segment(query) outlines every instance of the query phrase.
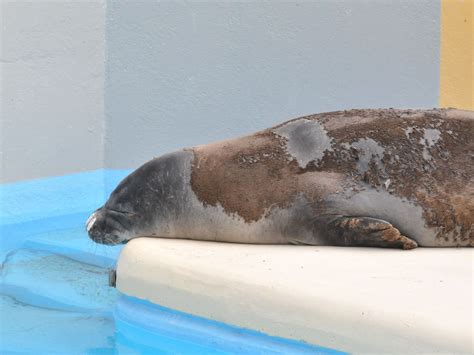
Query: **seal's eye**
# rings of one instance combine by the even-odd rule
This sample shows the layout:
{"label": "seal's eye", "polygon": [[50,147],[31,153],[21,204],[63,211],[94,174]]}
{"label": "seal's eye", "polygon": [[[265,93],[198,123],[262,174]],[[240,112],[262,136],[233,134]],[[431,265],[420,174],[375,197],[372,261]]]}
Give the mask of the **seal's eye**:
{"label": "seal's eye", "polygon": [[115,213],[131,216],[136,215],[136,213],[131,212],[127,211],[112,209],[108,208],[108,212],[109,211],[113,213]]}

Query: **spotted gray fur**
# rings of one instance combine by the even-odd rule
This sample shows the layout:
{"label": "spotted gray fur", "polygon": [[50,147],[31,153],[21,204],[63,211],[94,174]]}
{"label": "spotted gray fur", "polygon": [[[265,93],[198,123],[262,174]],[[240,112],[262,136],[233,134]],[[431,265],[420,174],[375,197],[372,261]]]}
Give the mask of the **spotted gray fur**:
{"label": "spotted gray fur", "polygon": [[282,137],[286,138],[286,149],[290,156],[296,160],[301,168],[305,168],[310,162],[314,162],[317,164],[323,157],[326,151],[332,151],[332,140],[328,135],[326,130],[319,122],[314,120],[300,119],[289,123],[274,130],[274,133]]}

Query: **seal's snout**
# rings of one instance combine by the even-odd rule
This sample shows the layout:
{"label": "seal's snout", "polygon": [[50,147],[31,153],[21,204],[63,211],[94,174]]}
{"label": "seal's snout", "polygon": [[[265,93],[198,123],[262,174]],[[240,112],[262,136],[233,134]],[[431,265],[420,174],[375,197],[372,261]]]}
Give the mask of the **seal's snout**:
{"label": "seal's snout", "polygon": [[85,226],[90,238],[94,241],[103,244],[107,244],[105,243],[106,235],[104,225],[105,224],[103,220],[104,218],[102,208],[97,210],[93,213],[90,216],[87,220]]}
{"label": "seal's snout", "polygon": [[100,208],[93,213],[88,219],[85,226],[90,238],[94,241],[101,244],[112,245],[118,244],[122,242],[121,237],[120,237],[123,233],[122,227],[120,223],[103,208]]}
{"label": "seal's snout", "polygon": [[86,224],[86,228],[87,232],[91,231],[92,228],[97,219],[97,215],[96,217],[97,211],[93,213],[92,213],[90,217],[87,219]]}

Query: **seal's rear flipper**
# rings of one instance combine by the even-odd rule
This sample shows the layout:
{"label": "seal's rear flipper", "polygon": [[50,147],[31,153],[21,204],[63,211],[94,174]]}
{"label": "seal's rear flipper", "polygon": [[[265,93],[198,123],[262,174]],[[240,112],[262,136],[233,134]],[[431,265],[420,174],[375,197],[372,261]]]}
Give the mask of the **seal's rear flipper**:
{"label": "seal's rear flipper", "polygon": [[418,246],[415,241],[401,234],[399,230],[386,221],[379,219],[367,217],[334,216],[326,221],[325,230],[330,245],[345,246],[383,247],[388,248],[414,249]]}

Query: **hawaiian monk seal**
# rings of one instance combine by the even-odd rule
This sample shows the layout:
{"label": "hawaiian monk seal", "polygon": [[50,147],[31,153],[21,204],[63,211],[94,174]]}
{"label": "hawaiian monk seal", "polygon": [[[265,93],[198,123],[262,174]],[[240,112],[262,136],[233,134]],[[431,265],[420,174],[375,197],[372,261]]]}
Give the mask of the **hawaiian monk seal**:
{"label": "hawaiian monk seal", "polygon": [[92,214],[87,223],[88,233],[94,241],[105,244],[119,244],[140,236],[205,240],[245,243],[391,247],[409,249],[419,246],[436,247],[474,246],[474,112],[450,109],[414,110],[357,110],[323,113],[295,119],[245,137],[200,146],[168,154],[149,161],[124,179],[112,193],[105,205]]}

